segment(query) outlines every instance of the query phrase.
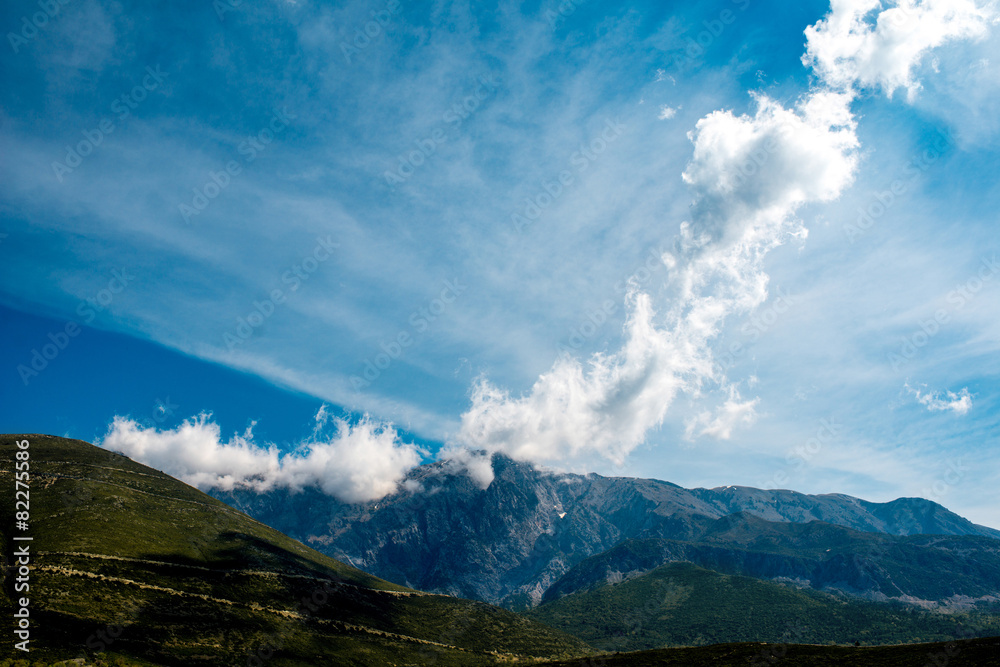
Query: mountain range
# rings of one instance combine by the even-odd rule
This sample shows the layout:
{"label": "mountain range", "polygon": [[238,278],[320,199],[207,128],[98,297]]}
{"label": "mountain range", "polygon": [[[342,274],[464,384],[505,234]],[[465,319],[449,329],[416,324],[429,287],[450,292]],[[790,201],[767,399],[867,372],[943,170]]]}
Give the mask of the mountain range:
{"label": "mountain range", "polygon": [[421,589],[476,599],[518,610],[683,560],[724,573],[790,581],[817,590],[841,592],[871,600],[894,600],[951,608],[994,602],[1000,594],[1000,531],[973,523],[928,500],[910,497],[879,504],[840,494],[808,495],[786,490],[765,490],[735,486],[710,489],[686,489],[664,481],[549,472],[498,454],[492,460],[494,480],[484,489],[449,461],[432,463],[412,470],[398,492],[374,502],[348,505],[311,488],[295,493],[280,489],[261,494],[250,490],[211,491],[214,496],[326,554],[393,582]]}

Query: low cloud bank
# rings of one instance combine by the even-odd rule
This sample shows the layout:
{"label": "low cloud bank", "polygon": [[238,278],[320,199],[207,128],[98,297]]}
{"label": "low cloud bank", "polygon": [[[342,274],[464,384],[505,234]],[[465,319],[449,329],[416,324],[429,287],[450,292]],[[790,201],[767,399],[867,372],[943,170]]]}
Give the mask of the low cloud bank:
{"label": "low cloud bank", "polygon": [[[375,500],[395,491],[408,470],[420,464],[422,451],[415,445],[401,442],[392,425],[378,423],[366,416],[356,423],[329,416],[324,406],[316,416],[317,425],[312,437],[300,444],[294,452],[282,453],[273,445],[262,445],[255,442],[251,429],[223,440],[220,427],[206,413],[187,420],[174,429],[158,430],[154,427],[145,428],[127,417],[116,416],[99,445],[110,450],[118,451],[135,460],[167,473],[203,490],[214,488],[226,490],[242,487],[261,492],[283,487],[296,491],[313,486],[344,502],[355,503]],[[334,434],[329,437],[321,437],[328,422],[334,425]]]}

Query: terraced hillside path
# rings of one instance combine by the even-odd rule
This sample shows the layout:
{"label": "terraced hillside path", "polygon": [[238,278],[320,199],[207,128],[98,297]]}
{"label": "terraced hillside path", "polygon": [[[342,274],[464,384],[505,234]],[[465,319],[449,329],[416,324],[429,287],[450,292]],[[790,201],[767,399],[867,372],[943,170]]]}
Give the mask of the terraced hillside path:
{"label": "terraced hillside path", "polygon": [[[365,587],[328,578],[260,570],[232,569],[211,568],[207,567],[154,560],[129,558],[109,555],[80,552],[46,551],[38,551],[37,556],[68,556],[144,564],[148,565],[172,567],[227,574],[241,574],[265,577],[275,577],[300,579],[334,584],[340,587],[347,587],[371,593],[372,592],[398,598],[428,596],[447,597],[440,594],[430,593],[419,591],[392,591]],[[62,566],[42,566],[38,569],[51,571]],[[90,573],[99,578],[105,576]]]}

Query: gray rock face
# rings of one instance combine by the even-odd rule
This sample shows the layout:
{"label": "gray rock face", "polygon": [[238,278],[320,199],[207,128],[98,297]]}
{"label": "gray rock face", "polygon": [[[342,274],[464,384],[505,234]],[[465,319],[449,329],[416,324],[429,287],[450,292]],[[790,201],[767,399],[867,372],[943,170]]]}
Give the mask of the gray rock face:
{"label": "gray rock face", "polygon": [[[842,495],[808,495],[782,490],[769,491],[742,487],[688,490],[659,480],[548,473],[497,454],[493,460],[495,479],[486,489],[478,488],[468,476],[438,462],[414,469],[399,492],[372,503],[346,505],[313,489],[296,494],[281,491],[259,494],[246,490],[213,493],[216,497],[310,546],[380,577],[421,590],[446,593],[516,608],[538,605],[550,586],[586,558],[603,553],[632,538],[689,542],[701,541],[719,527],[716,520],[739,513],[765,520],[734,527],[750,539],[770,522],[801,523],[821,521],[865,532],[892,535],[938,534],[980,536],[1000,540],[1000,531],[974,524],[925,499],[900,499],[886,504],[872,503]],[[793,576],[807,571],[806,565],[781,564]],[[747,550],[730,538],[715,548]],[[794,551],[794,545],[786,542],[781,548]]]}

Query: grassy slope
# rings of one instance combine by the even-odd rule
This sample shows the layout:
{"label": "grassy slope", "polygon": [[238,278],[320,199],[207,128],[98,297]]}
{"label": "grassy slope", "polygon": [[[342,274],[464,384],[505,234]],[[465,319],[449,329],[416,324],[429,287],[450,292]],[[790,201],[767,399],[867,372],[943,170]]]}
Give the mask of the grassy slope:
{"label": "grassy slope", "polygon": [[975,636],[1000,635],[1000,619],[995,616],[946,615],[917,611],[912,608],[850,600],[742,576],[724,575],[683,562],[660,567],[645,575],[547,603],[525,615],[572,634],[603,650],[633,651],[668,646],[694,646],[724,642],[793,641],[800,643],[851,643],[858,641],[867,645],[927,641],[945,641],[962,636],[966,628],[975,628]]}
{"label": "grassy slope", "polygon": [[[0,482],[5,500],[12,496],[14,441],[26,436],[31,444],[31,526],[33,565],[30,594],[34,627],[32,660],[118,654],[164,665],[243,665],[254,652],[263,648],[269,665],[488,665],[506,661],[514,654],[551,657],[589,652],[583,643],[509,612],[476,602],[420,594],[381,580],[317,552],[166,475],[84,442],[35,435],[0,437]],[[12,553],[12,502],[4,502],[0,528],[5,553]],[[10,592],[10,571],[5,572],[5,592]],[[302,610],[301,600],[319,603]]]}

